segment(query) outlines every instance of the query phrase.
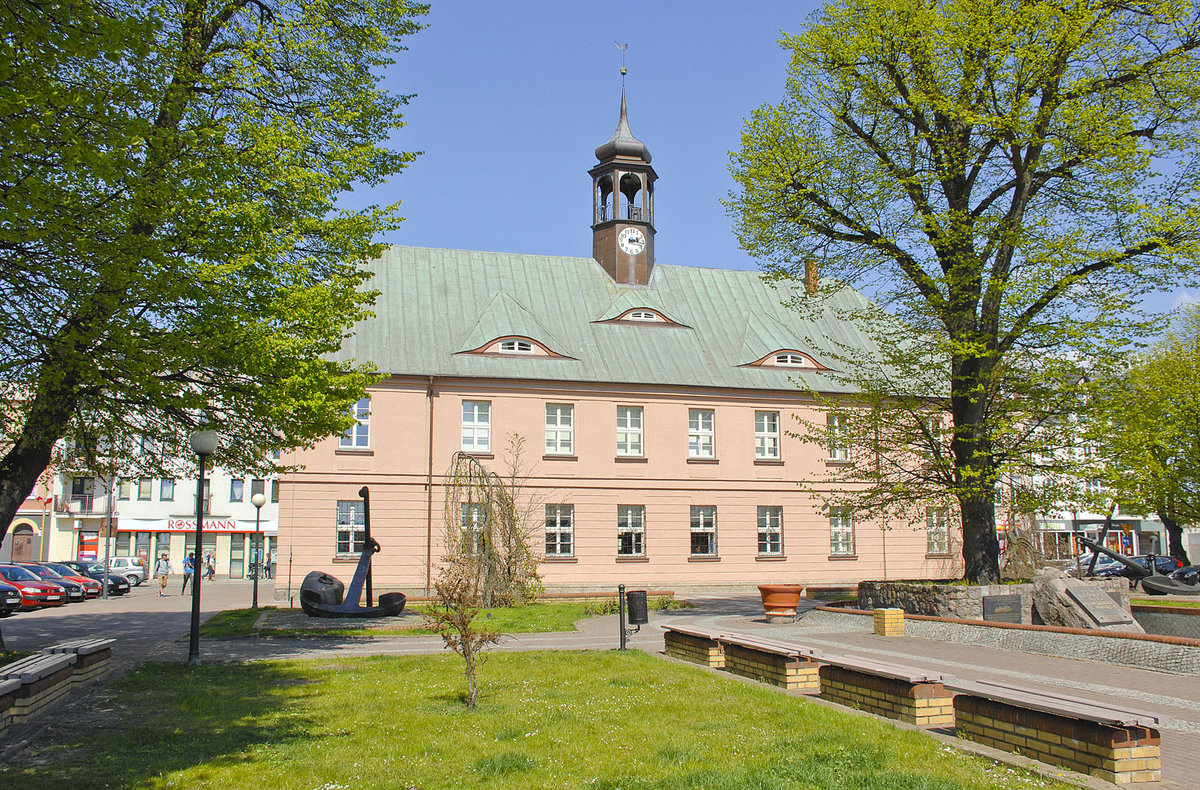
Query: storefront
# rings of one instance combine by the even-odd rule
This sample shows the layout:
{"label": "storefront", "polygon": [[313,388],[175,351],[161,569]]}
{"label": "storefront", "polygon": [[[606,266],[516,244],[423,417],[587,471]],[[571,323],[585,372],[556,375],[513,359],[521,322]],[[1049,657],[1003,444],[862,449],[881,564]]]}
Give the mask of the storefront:
{"label": "storefront", "polygon": [[[166,519],[122,519],[116,528],[112,556],[140,556],[148,568],[153,566],[153,559],[166,553],[175,573],[181,572],[184,558],[194,550],[195,520],[170,518]],[[232,519],[205,519],[201,545],[201,557],[207,562],[211,560],[217,576],[232,578],[246,578],[255,558],[256,541],[255,522]],[[259,524],[262,528],[258,535],[259,545],[268,566],[276,550],[277,532],[275,522]],[[85,550],[85,536],[80,534],[80,553]],[[95,550],[94,541],[88,548]]]}

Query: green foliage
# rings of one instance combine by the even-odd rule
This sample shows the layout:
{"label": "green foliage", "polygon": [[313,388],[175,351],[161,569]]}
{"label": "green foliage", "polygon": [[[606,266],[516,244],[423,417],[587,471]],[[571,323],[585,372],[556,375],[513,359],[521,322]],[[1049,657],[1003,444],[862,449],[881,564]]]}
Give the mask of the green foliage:
{"label": "green foliage", "polygon": [[[837,0],[816,13],[805,33],[783,37],[791,58],[784,101],[753,111],[731,164],[739,189],[728,201],[743,248],[765,261],[766,275],[789,287],[792,305],[807,312],[831,309],[823,297],[850,286],[868,292],[879,308],[860,299],[843,316],[866,334],[868,349],[849,342],[831,365],[844,390],[863,393],[860,402],[831,405],[854,413],[864,450],[837,479],[868,482],[858,508],[881,509],[931,498],[956,500],[961,516],[966,577],[976,581],[997,581],[996,491],[1002,477],[1057,459],[1067,415],[1077,407],[1078,360],[1105,360],[1147,330],[1138,301],[1151,290],[1195,281],[1200,249],[1200,170],[1196,166],[1200,80],[1197,8],[1175,0],[1013,3],[1006,0]],[[812,264],[821,270],[818,294],[791,288]],[[920,426],[934,414],[946,414],[945,434],[935,436]]]}
{"label": "green foliage", "polygon": [[986,790],[1061,786],[1052,780],[956,750],[924,734],[634,651],[545,652],[496,654],[489,664],[489,692],[474,712],[465,712],[454,693],[459,665],[453,656],[345,657],[189,667],[178,664],[148,664],[118,682],[112,695],[90,709],[92,727],[56,727],[28,747],[7,756],[0,768],[0,785],[40,790],[90,781],[113,787],[396,788],[645,788],[861,788],[865,790]]}
{"label": "green foliage", "polygon": [[1190,563],[1182,541],[1182,526],[1200,523],[1200,308],[1192,306],[1177,314],[1173,328],[1155,345],[1126,364],[1108,365],[1096,369],[1092,389],[1093,407],[1087,428],[1092,470],[1127,511],[1158,514],[1167,529],[1171,553],[1186,565]]}
{"label": "green foliage", "polygon": [[0,168],[0,283],[7,307],[0,319],[0,426],[0,522],[5,523],[63,437],[69,440],[64,464],[104,472],[172,473],[176,459],[191,458],[186,442],[192,428],[206,422],[222,435],[217,460],[230,469],[268,471],[272,452],[308,445],[348,427],[348,407],[373,379],[368,368],[328,360],[352,324],[367,317],[374,298],[361,264],[380,251],[374,239],[399,221],[394,204],[351,211],[337,207],[338,196],[358,183],[376,184],[404,168],[413,156],[386,148],[407,98],[382,91],[380,76],[426,9],[404,0],[154,4],[81,0],[19,1],[0,6],[0,135],[6,142]]}

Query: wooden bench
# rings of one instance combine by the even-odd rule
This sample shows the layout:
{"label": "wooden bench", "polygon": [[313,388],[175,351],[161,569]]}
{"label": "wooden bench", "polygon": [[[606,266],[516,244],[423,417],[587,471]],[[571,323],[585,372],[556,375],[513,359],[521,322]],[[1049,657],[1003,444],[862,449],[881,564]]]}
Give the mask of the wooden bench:
{"label": "wooden bench", "polygon": [[819,669],[821,698],[922,727],[954,726],[953,692],[945,686],[942,674],[918,668],[852,656],[831,655],[823,658]]}
{"label": "wooden bench", "polygon": [[1156,714],[1029,688],[990,681],[955,681],[948,684],[955,693],[954,706],[959,736],[991,747],[1024,755],[1052,765],[1060,766],[1117,784],[1161,781],[1160,717]]}
{"label": "wooden bench", "polygon": [[665,651],[668,656],[717,669],[722,669],[725,665],[723,649],[719,641],[721,635],[718,631],[675,625],[666,625],[664,637]]}
{"label": "wooden bench", "polygon": [[0,667],[0,680],[17,680],[22,685],[14,694],[11,710],[12,723],[22,723],[42,711],[59,703],[67,696],[73,685],[72,680],[76,658],[73,654],[43,654],[25,658],[7,665]]}
{"label": "wooden bench", "polygon": [[76,656],[74,667],[73,684],[79,686],[92,682],[107,672],[111,664],[113,639],[93,639],[83,638],[60,643],[43,649],[43,654],[68,654]]}
{"label": "wooden bench", "polygon": [[787,689],[814,693],[820,690],[818,674],[818,663],[823,657],[819,651],[805,646],[770,639],[731,634],[723,634],[717,637],[724,654],[724,668],[731,673],[758,680]]}

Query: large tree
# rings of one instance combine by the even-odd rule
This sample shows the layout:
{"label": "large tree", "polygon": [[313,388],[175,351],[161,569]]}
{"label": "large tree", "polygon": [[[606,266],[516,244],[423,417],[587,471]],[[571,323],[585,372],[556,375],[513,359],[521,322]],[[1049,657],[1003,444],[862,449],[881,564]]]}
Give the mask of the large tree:
{"label": "large tree", "polygon": [[356,183],[376,183],[402,169],[412,156],[385,147],[407,98],[382,91],[380,76],[425,8],[402,0],[174,0],[156,4],[117,0],[3,0],[0,10],[0,281],[6,307],[0,314],[0,536],[59,446],[91,463],[150,472],[191,456],[186,437],[204,423],[222,436],[218,459],[230,468],[266,470],[273,452],[310,443],[347,427],[348,409],[370,379],[369,370],[327,362],[351,324],[367,315],[373,298],[360,264],[378,252],[377,235],[397,221],[395,206],[340,211],[335,201]]}
{"label": "large tree", "polygon": [[1182,537],[1183,526],[1200,524],[1200,308],[1193,306],[1178,314],[1175,326],[1149,350],[1135,356],[1131,364],[1111,367],[1095,378],[1093,407],[1090,412],[1088,440],[1095,449],[1094,475],[1105,482],[1105,487],[1125,509],[1136,512],[1158,514],[1167,532],[1169,553],[1186,565],[1191,564]]}
{"label": "large tree", "polygon": [[[731,165],[740,189],[729,199],[741,242],[773,275],[798,277],[806,262],[820,263],[822,293],[847,285],[862,288],[887,310],[891,327],[875,333],[891,368],[866,373],[867,383],[891,380],[942,399],[952,420],[946,440],[947,485],[940,492],[956,499],[961,516],[966,577],[978,581],[997,580],[996,490],[1005,465],[1027,452],[1018,437],[1036,437],[1040,400],[1050,396],[1052,412],[1062,409],[1049,384],[1068,380],[1059,361],[1049,376],[1039,374],[1039,358],[1084,359],[1105,355],[1144,327],[1131,313],[1146,292],[1194,275],[1200,220],[1196,161],[1200,81],[1197,10],[1190,3],[1171,0],[1102,0],[1058,2],[983,0],[840,0],[818,12],[804,33],[782,39],[792,56],[784,101],[757,109],[749,119]],[[825,309],[820,298],[797,300],[804,309]]]}

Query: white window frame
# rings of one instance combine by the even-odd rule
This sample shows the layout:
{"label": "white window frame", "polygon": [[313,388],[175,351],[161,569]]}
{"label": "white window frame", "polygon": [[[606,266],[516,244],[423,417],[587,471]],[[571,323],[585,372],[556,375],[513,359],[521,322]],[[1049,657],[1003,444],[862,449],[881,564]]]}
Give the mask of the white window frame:
{"label": "white window frame", "polygon": [[832,413],[827,415],[827,438],[828,460],[842,462],[850,460],[850,446],[848,438],[848,416],[841,413]]}
{"label": "white window frame", "polygon": [[623,457],[644,457],[643,429],[644,421],[644,411],[642,406],[617,406],[617,455]]}
{"label": "white window frame", "polygon": [[779,411],[755,411],[755,456],[757,460],[780,460],[780,450]]}
{"label": "white window frame", "polygon": [[927,549],[927,554],[934,555],[944,555],[949,553],[949,521],[947,508],[931,508],[926,509]]}
{"label": "white window frame", "polygon": [[364,503],[360,500],[339,500],[337,504],[336,521],[336,534],[335,553],[339,555],[360,555],[365,541],[365,510]]}
{"label": "white window frame", "polygon": [[517,339],[509,339],[501,341],[499,345],[499,352],[505,354],[517,354],[532,355],[534,352],[534,346],[530,341]]}
{"label": "white window frame", "polygon": [[711,409],[689,409],[688,458],[715,459],[715,411]]}
{"label": "white window frame", "polygon": [[462,400],[461,451],[472,453],[491,453],[490,436],[491,401]]}
{"label": "white window frame", "polygon": [[785,352],[774,355],[774,366],[793,367],[803,367],[807,365],[807,361],[803,355],[791,352]]}
{"label": "white window frame", "polygon": [[[690,557],[712,557],[717,555],[717,507],[712,505],[692,505],[690,519]],[[708,551],[697,551],[698,540],[707,542]]]}
{"label": "white window frame", "polygon": [[574,522],[573,505],[567,504],[546,504],[545,509],[545,554],[547,558],[554,557],[574,557]]}
{"label": "white window frame", "polygon": [[783,555],[783,515],[781,506],[758,506],[757,511],[758,533],[758,554],[762,556]]}
{"label": "white window frame", "polygon": [[[617,557],[638,557],[645,556],[645,505],[617,505]],[[627,544],[628,550],[624,549]]]}
{"label": "white window frame", "polygon": [[340,448],[359,449],[365,449],[369,447],[370,420],[370,397],[363,397],[349,408],[351,416],[357,421],[338,439]]}
{"label": "white window frame", "polygon": [[829,515],[830,529],[830,555],[835,556],[855,556],[855,531],[852,511],[848,506],[830,507]]}
{"label": "white window frame", "polygon": [[545,407],[545,454],[550,455],[574,455],[573,430],[573,404],[547,403]]}
{"label": "white window frame", "polygon": [[661,320],[657,314],[651,311],[643,310],[634,310],[627,314],[626,319],[632,321],[653,322],[657,322]]}

